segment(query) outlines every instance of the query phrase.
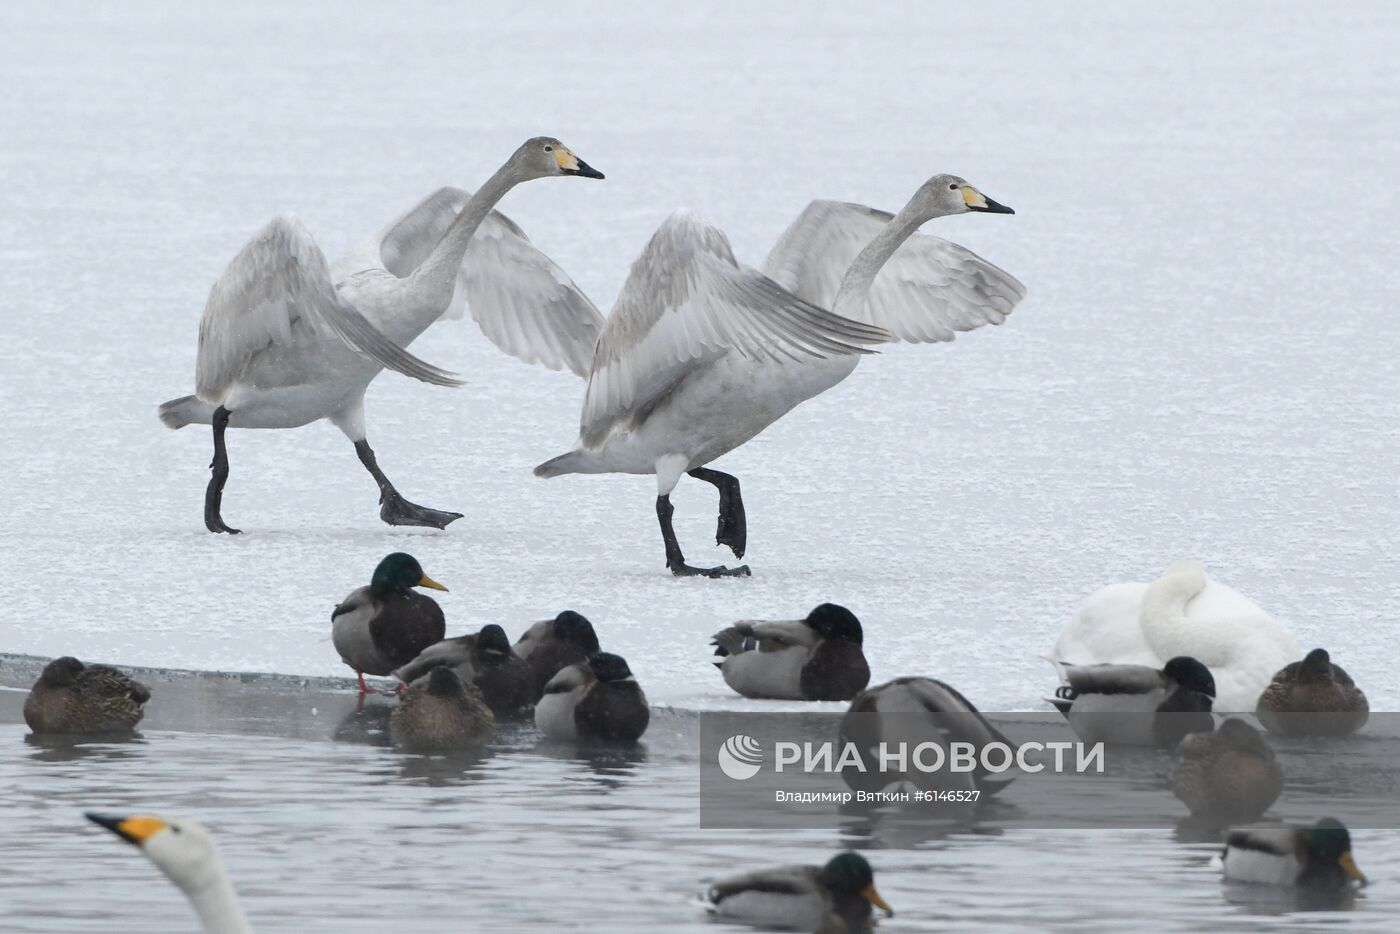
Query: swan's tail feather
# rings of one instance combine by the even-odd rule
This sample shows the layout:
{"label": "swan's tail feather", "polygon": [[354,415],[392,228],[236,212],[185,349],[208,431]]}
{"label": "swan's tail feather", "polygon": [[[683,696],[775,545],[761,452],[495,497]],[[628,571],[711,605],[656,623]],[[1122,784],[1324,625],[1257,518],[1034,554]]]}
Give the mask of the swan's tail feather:
{"label": "swan's tail feather", "polygon": [[192,395],[164,402],[157,410],[161,422],[171,429],[179,429],[190,424],[211,424],[214,407]]}
{"label": "swan's tail feather", "polygon": [[535,476],[543,478],[551,478],[566,474],[585,472],[585,458],[583,452],[575,450],[553,458],[535,467],[533,472]]}

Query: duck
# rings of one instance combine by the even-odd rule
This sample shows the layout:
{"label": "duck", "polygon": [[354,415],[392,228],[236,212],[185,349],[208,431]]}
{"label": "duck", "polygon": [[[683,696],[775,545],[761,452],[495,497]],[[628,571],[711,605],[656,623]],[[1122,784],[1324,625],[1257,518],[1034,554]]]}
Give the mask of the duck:
{"label": "duck", "polygon": [[955,772],[943,769],[931,772],[912,767],[900,772],[889,769],[878,756],[880,748],[913,750],[928,742],[944,748],[952,741],[971,743],[979,749],[993,742],[1015,747],[962,693],[941,680],[925,677],[900,677],[857,694],[838,727],[838,740],[842,747],[854,745],[865,768],[841,768],[842,777],[853,790],[879,791],[891,785],[907,783],[930,790],[976,789],[987,795],[996,794],[1016,779],[1016,771],[993,772],[979,763],[973,772]]}
{"label": "duck", "polygon": [[1363,886],[1369,882],[1354,860],[1349,831],[1341,822],[1331,818],[1321,818],[1310,827],[1300,826],[1261,827],[1230,830],[1221,857],[1222,872],[1225,880],[1283,886],[1337,891],[1356,883]]}
{"label": "duck", "polygon": [[1061,673],[1065,682],[1049,701],[1064,715],[1081,742],[1091,743],[1100,741],[1129,745],[1176,746],[1188,733],[1213,731],[1212,709],[1215,692],[1214,680],[1208,668],[1195,658],[1177,655],[1159,670],[1150,666],[1101,664],[1086,666],[1061,665]]}
{"label": "duck", "polygon": [[565,667],[551,679],[535,709],[535,725],[545,736],[554,739],[590,739],[608,741],[634,742],[641,737],[649,724],[650,713],[647,700],[624,659],[611,653],[598,652],[585,661]]}
{"label": "duck", "polygon": [[740,695],[751,698],[851,701],[869,682],[870,670],[863,652],[863,631],[860,621],[848,608],[830,603],[820,604],[802,620],[760,621],[741,621],[713,636],[714,654],[724,660],[712,663],[721,670],[726,683]]}
{"label": "duck", "polygon": [[529,665],[534,673],[534,689],[531,703],[535,703],[543,696],[546,685],[563,668],[581,662],[600,651],[599,641],[591,621],[573,610],[564,610],[552,619],[534,623],[514,644],[513,651]]}
{"label": "duck", "polygon": [[1195,559],[1184,559],[1172,564],[1151,584],[1123,583],[1106,587],[1090,595],[1062,631],[1048,658],[1054,663],[1074,665],[1113,664],[1146,665],[1160,670],[1174,656],[1195,657],[1210,670],[1216,685],[1214,711],[1230,713],[1253,713],[1260,695],[1279,668],[1302,654],[1289,630],[1243,594],[1209,578],[1203,566]]}
{"label": "duck", "polygon": [[364,674],[385,676],[412,661],[428,647],[445,639],[445,617],[439,605],[430,597],[414,592],[413,588],[422,587],[445,592],[447,588],[426,575],[417,559],[407,553],[395,552],[382,559],[374,571],[370,584],[352,591],[332,612],[332,642],[345,664],[356,671],[360,694],[375,693],[364,682]]}
{"label": "duck", "polygon": [[478,633],[446,639],[428,647],[411,662],[395,670],[392,674],[405,684],[411,684],[428,673],[433,667],[451,667],[463,682],[474,684],[497,718],[510,716],[534,704],[534,672],[526,662],[514,653],[504,629],[496,624],[487,624]]}
{"label": "duck", "polygon": [[767,868],[719,880],[709,886],[704,896],[706,910],[718,919],[737,921],[760,927],[774,927],[825,934],[867,934],[873,930],[873,909],[878,908],[889,917],[894,917],[894,910],[880,895],[874,884],[874,872],[868,861],[858,853],[848,851],[837,854],[824,865],[802,865]]}
{"label": "duck", "polygon": [[1172,793],[1187,806],[1193,817],[1218,824],[1240,823],[1256,820],[1277,800],[1282,790],[1284,777],[1273,751],[1260,731],[1241,719],[1232,717],[1225,720],[1216,731],[1192,733],[1181,740],[1176,752],[1176,760],[1169,777]]}
{"label": "duck", "polygon": [[1331,662],[1329,653],[1324,648],[1315,648],[1299,662],[1292,662],[1277,672],[1259,698],[1256,713],[1262,725],[1269,731],[1283,735],[1312,735],[1341,736],[1353,733],[1365,724],[1369,715],[1369,704],[1365,695],[1341,667]]}
{"label": "duck", "polygon": [[25,721],[35,734],[84,734],[121,733],[133,731],[144,715],[144,706],[152,696],[149,688],[115,668],[100,664],[86,665],[75,657],[64,656],[47,663],[26,699],[23,710]]}
{"label": "duck", "polygon": [[534,474],[545,479],[572,474],[626,474],[655,476],[655,509],[668,570],[674,575],[713,578],[750,576],[749,565],[704,567],[688,564],[674,529],[671,494],[684,475],[707,484],[719,493],[715,541],[741,559],[745,555],[748,526],[739,478],[709,465],[757,436],[797,406],[845,380],[877,344],[946,342],[962,332],[1002,323],[1026,294],[1022,283],[966,248],[916,232],[929,219],[973,213],[1014,215],[960,176],[940,174],[923,181],[897,215],[856,204],[825,200],[811,202],[782,235],[760,270],[739,262],[723,230],[690,210],[675,211],[662,223],[634,263],[596,342],[574,448],[536,466]]}
{"label": "duck", "polygon": [[491,737],[495,724],[494,715],[472,682],[464,682],[452,668],[439,665],[408,687],[390,716],[390,739],[396,747],[409,752],[447,752],[479,746]]}
{"label": "duck", "polygon": [[195,911],[206,934],[251,934],[252,929],[240,904],[234,887],[225,869],[213,837],[205,827],[191,819],[143,815],[120,817],[88,812],[85,817],[139,849],[173,883],[182,891]]}

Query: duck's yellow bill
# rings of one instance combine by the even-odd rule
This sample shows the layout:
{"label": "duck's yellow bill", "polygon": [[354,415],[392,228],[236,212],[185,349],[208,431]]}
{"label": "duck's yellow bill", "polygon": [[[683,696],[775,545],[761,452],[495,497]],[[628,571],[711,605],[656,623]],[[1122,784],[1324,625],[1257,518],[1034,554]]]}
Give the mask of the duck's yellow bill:
{"label": "duck's yellow bill", "polygon": [[434,580],[425,574],[423,574],[419,582],[419,586],[446,592],[448,588]]}
{"label": "duck's yellow bill", "polygon": [[883,899],[876,889],[872,882],[861,893],[864,898],[873,905],[885,911],[888,917],[894,917],[894,911],[890,905]]}
{"label": "duck's yellow bill", "polygon": [[1338,861],[1339,864],[1350,878],[1357,881],[1363,885],[1369,884],[1366,876],[1360,871],[1355,862],[1351,852],[1347,851],[1342,854]]}

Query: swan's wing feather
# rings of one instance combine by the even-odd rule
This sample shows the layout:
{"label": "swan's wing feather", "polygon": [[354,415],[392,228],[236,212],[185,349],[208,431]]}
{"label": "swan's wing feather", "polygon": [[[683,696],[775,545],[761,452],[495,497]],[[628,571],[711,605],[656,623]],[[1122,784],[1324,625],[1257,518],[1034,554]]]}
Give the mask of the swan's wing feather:
{"label": "swan's wing feather", "polygon": [[337,337],[352,349],[390,369],[426,382],[448,386],[462,385],[450,373],[426,363],[392,342],[336,293],[323,253],[297,218],[287,213],[271,220],[246,243],[213,286],[201,321],[196,379],[198,396],[206,401],[219,401],[231,384],[242,376],[260,353],[310,338]]}
{"label": "swan's wing feather", "polygon": [[566,367],[580,377],[588,377],[604,318],[589,299],[557,264],[530,243],[523,231],[498,211],[485,218],[468,250],[458,278],[458,296],[463,297],[480,329],[500,350],[527,363],[537,363],[556,370]]}
{"label": "swan's wing feather", "polygon": [[[965,248],[938,237],[914,233],[896,251],[873,281],[864,318],[894,334],[897,339],[912,342],[951,341],[957,332],[1002,323],[1027,293],[1023,285],[1009,274]],[[857,255],[893,217],[888,213],[862,205],[828,200],[813,201],[786,230],[768,256],[762,270],[802,299],[823,307],[831,307],[845,273]]]}
{"label": "swan's wing feather", "polygon": [[[534,246],[521,228],[499,211],[490,212],[480,225],[459,269],[453,300],[440,320],[461,318],[467,308],[484,335],[503,352],[522,360],[555,369],[566,368],[586,378],[604,319],[589,299],[559,266]],[[471,192],[451,186],[436,190],[403,213],[372,239],[347,253],[335,266],[336,281],[365,269],[382,268],[398,278],[406,278],[424,262],[470,198]]]}
{"label": "swan's wing feather", "polygon": [[600,337],[594,357],[581,422],[581,437],[586,445],[597,445],[623,419],[643,417],[694,368],[731,351],[759,361],[812,359],[873,352],[862,346],[890,339],[884,330],[837,316],[798,298],[758,271],[739,265],[722,231],[688,211],[677,211],[661,225],[635,263]]}

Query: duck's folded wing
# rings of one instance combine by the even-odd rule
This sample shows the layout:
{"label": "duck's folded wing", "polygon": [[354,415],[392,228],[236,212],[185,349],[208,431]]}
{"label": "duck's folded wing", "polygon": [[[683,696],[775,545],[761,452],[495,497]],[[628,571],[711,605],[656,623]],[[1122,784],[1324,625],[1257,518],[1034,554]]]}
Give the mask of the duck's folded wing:
{"label": "duck's folded wing", "polygon": [[[911,342],[952,341],[957,332],[1002,323],[1027,293],[1023,285],[1008,273],[965,248],[938,237],[915,233],[898,248],[873,281],[864,315],[847,312],[888,330],[899,340]],[[859,252],[893,219],[890,213],[852,203],[817,199],[785,231],[764,262],[763,271],[791,292],[819,306],[831,308],[845,273]]]}
{"label": "duck's folded wing", "polygon": [[1062,673],[1071,689],[1077,694],[1144,694],[1161,689],[1165,683],[1160,671],[1148,666],[1134,665],[1100,664],[1083,666],[1062,665]]}
{"label": "duck's folded wing", "polygon": [[763,893],[777,895],[796,896],[813,894],[817,891],[815,872],[808,866],[788,866],[755,871],[719,880],[710,885],[706,894],[711,904],[718,906],[726,899],[745,893]]}
{"label": "duck's folded wing", "polygon": [[1281,825],[1280,827],[1256,827],[1230,831],[1225,839],[1227,848],[1256,851],[1275,856],[1294,857],[1296,842],[1294,829]]}
{"label": "duck's folded wing", "polygon": [[694,368],[730,352],[760,361],[816,359],[873,352],[863,347],[891,339],[882,329],[843,318],[798,298],[761,273],[738,264],[722,231],[688,211],[677,211],[661,225],[635,263],[600,337],[593,361],[581,422],[581,436],[586,446],[599,444],[618,423],[642,418]]}
{"label": "duck's folded wing", "polygon": [[419,359],[389,339],[337,295],[323,254],[301,222],[290,214],[275,217],[246,243],[212,288],[201,322],[196,379],[197,396],[207,402],[221,402],[225,392],[261,355],[315,337],[337,337],[355,351],[396,372],[433,384],[448,386],[462,385],[451,374]]}
{"label": "duck's folded wing", "polygon": [[767,620],[765,621],[750,621],[740,624],[748,627],[751,637],[757,641],[757,649],[762,652],[778,651],[794,646],[810,647],[816,644],[818,637],[815,631],[802,620]]}
{"label": "duck's folded wing", "polygon": [[[484,335],[503,352],[529,363],[538,363],[555,370],[566,367],[581,377],[587,377],[604,319],[589,299],[557,264],[533,245],[522,229],[499,211],[492,211],[480,225],[458,271],[456,291],[443,319],[461,318],[467,308]],[[409,276],[422,264],[470,198],[469,191],[446,186],[425,197],[375,236],[346,254],[334,266],[335,281],[366,269],[383,268],[400,279]]]}

